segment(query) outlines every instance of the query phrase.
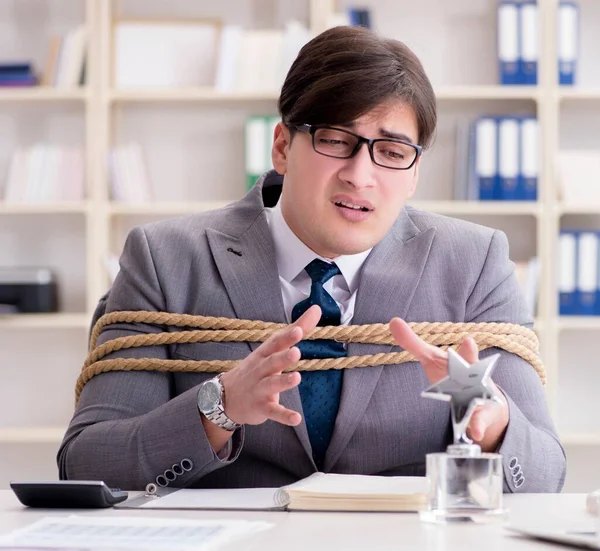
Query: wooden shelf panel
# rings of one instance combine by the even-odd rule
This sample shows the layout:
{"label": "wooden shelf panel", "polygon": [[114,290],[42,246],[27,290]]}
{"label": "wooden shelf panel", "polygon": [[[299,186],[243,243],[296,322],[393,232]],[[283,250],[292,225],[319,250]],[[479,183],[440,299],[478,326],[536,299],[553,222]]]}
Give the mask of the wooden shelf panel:
{"label": "wooden shelf panel", "polygon": [[11,314],[7,315],[0,314],[0,328],[31,329],[87,329],[91,319],[91,315],[80,313],[51,313],[47,314]]}
{"label": "wooden shelf panel", "polygon": [[541,210],[540,205],[535,202],[483,201],[410,201],[408,205],[421,209],[442,214],[459,214],[482,215],[531,215],[536,216],[540,214]]}
{"label": "wooden shelf panel", "polygon": [[70,213],[77,214],[84,214],[89,211],[89,202],[71,202],[49,203],[6,203],[0,202],[0,214],[66,214]]}
{"label": "wooden shelf panel", "polygon": [[0,88],[0,102],[28,102],[75,101],[82,101],[86,99],[88,94],[86,88],[80,88],[66,89],[47,87],[25,87],[21,88]]}
{"label": "wooden shelf panel", "polygon": [[600,89],[590,88],[589,89],[572,87],[558,87],[558,96],[560,100],[577,100],[581,99],[590,100],[600,100]]}
{"label": "wooden shelf panel", "polygon": [[0,442],[5,444],[10,443],[14,444],[31,443],[44,443],[57,444],[61,442],[67,428],[61,427],[0,427]]}
{"label": "wooden shelf panel", "polygon": [[600,214],[600,204],[596,205],[590,203],[588,204],[580,204],[558,205],[556,207],[556,211],[559,215],[578,214]]}
{"label": "wooden shelf panel", "polygon": [[118,90],[114,89],[109,91],[108,96],[109,101],[113,103],[167,102],[242,102],[269,101],[276,102],[279,96],[279,91],[247,91],[221,92],[211,88],[189,88],[187,89],[160,89]]}
{"label": "wooden shelf panel", "polygon": [[587,446],[600,446],[600,433],[567,433],[560,435],[561,442],[566,446],[570,445]]}
{"label": "wooden shelf panel", "polygon": [[537,100],[539,96],[539,88],[534,86],[507,86],[491,85],[489,86],[461,86],[441,87],[435,90],[436,96],[438,100],[495,100],[510,99]]}
{"label": "wooden shelf panel", "polygon": [[558,316],[558,326],[559,330],[576,330],[589,329],[600,330],[600,316]]}
{"label": "wooden shelf panel", "polygon": [[229,201],[214,201],[198,202],[194,201],[186,202],[158,202],[131,204],[122,204],[114,203],[109,206],[109,213],[114,216],[143,215],[181,215],[202,212],[221,208],[233,202],[234,200]]}

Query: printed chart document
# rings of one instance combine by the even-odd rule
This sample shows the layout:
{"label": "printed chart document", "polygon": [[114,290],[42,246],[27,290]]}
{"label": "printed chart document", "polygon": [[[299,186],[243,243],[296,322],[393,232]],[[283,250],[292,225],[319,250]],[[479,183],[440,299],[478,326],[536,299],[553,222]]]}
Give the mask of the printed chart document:
{"label": "printed chart document", "polygon": [[180,490],[166,489],[157,497],[143,496],[131,499],[115,506],[119,508],[176,509],[259,510],[352,511],[375,511],[402,512],[419,511],[426,503],[426,479],[422,477],[397,477],[316,473],[291,485],[279,488],[221,489],[184,489]]}
{"label": "printed chart document", "polygon": [[70,515],[65,517],[46,517],[26,527],[14,531],[6,536],[0,537],[0,549],[35,549],[104,550],[195,551],[210,551],[239,538],[247,542],[251,535],[271,527],[269,523],[254,521],[237,521],[222,520],[210,521],[190,519],[126,517],[103,517]]}

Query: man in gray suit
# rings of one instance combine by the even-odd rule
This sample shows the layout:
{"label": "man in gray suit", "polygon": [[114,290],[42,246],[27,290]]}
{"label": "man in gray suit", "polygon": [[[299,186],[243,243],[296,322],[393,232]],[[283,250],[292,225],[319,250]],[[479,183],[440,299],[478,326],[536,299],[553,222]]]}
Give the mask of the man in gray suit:
{"label": "man in gray suit", "polygon": [[[57,457],[61,479],[99,479],[127,489],[140,489],[150,482],[181,487],[277,487],[305,477],[316,471],[388,475],[424,475],[425,454],[444,450],[452,437],[448,404],[421,398],[421,391],[447,374],[447,353],[418,339],[405,321],[504,322],[532,325],[519,291],[503,232],[403,206],[415,191],[422,150],[430,144],[436,125],[435,95],[418,59],[402,44],[360,28],[338,27],[319,35],[303,48],[283,84],[279,104],[282,121],[275,130],[272,158],[275,170],[264,174],[244,199],[220,210],[135,228],[126,240],[119,276],[97,311],[144,310],[294,323],[261,345],[210,342],[123,350],[108,356],[241,361],[236,368],[222,375],[151,372],[109,372],[94,377],[85,387]],[[483,405],[470,420],[469,436],[485,450],[503,454],[506,492],[560,492],[565,476],[565,458],[546,406],[543,389],[535,370],[518,356],[503,351],[493,378],[501,405]],[[420,362],[317,373],[284,373],[300,359],[397,351],[411,350]],[[318,324],[366,324],[388,322],[398,346],[350,344],[346,347],[333,341],[301,341]],[[100,335],[99,344],[113,338],[162,330],[154,325],[124,324],[109,326]],[[458,351],[470,363],[479,357],[473,339],[466,339]]]}

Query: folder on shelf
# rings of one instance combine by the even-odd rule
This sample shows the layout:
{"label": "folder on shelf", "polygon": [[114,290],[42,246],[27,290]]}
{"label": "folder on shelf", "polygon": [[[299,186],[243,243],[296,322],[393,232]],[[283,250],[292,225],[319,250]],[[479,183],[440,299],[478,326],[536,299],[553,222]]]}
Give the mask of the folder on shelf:
{"label": "folder on shelf", "polygon": [[536,85],[537,81],[539,50],[539,26],[538,7],[535,2],[525,2],[519,5],[519,44],[520,48],[519,63],[519,84],[530,85]]}
{"label": "folder on shelf", "polygon": [[521,162],[520,167],[519,183],[517,187],[517,200],[537,201],[537,196],[539,173],[540,149],[539,126],[537,118],[533,117],[525,117],[520,120],[520,158]]}
{"label": "folder on shelf", "polygon": [[515,272],[528,311],[531,316],[535,317],[537,309],[539,287],[540,271],[540,259],[535,256],[526,261],[515,261]]}
{"label": "folder on shelf", "polygon": [[43,86],[52,86],[54,82],[54,77],[58,63],[59,56],[61,52],[62,37],[58,35],[55,35],[51,37],[49,48],[44,67],[40,84]]}
{"label": "folder on shelf", "polygon": [[[596,285],[596,291],[595,314],[596,316],[600,316],[600,249],[597,253],[597,261],[596,274],[597,278]],[[600,248],[600,229],[596,233],[598,247]]]}
{"label": "folder on shelf", "polygon": [[494,195],[494,199],[505,200],[517,200],[517,189],[519,177],[520,153],[520,142],[519,138],[520,130],[520,124],[517,118],[511,117],[503,117],[498,120],[498,156],[499,160],[498,167],[498,188]]}
{"label": "folder on shelf", "polygon": [[85,195],[84,184],[85,175],[84,171],[83,150],[79,147],[69,147],[53,145],[41,142],[27,149],[18,149],[12,154],[9,165],[8,173],[4,188],[4,200],[8,203],[47,203],[67,201],[81,201]]}
{"label": "folder on shelf", "polygon": [[591,231],[579,232],[577,243],[577,314],[587,316],[596,314],[596,307],[598,259],[598,240],[596,232]]}
{"label": "folder on shelf", "polygon": [[482,117],[475,122],[475,142],[474,146],[475,164],[475,170],[476,174],[480,200],[493,200],[495,197],[495,191],[497,186],[498,170],[498,147],[497,122],[495,118],[491,117]]}
{"label": "folder on shelf", "polygon": [[136,142],[130,142],[112,148],[109,159],[110,187],[111,197],[116,202],[146,203],[153,200],[151,181],[142,146]]}
{"label": "folder on shelf", "polygon": [[557,175],[559,186],[559,196],[563,205],[586,205],[596,207],[600,206],[600,149],[581,149],[560,149],[557,160]]}
{"label": "folder on shelf", "polygon": [[577,305],[576,289],[577,255],[577,233],[573,231],[562,230],[559,236],[558,247],[558,279],[559,301],[559,315],[576,315],[578,310]]}
{"label": "folder on shelf", "polygon": [[60,42],[60,50],[56,62],[53,75],[48,77],[56,87],[76,87],[84,82],[85,63],[88,46],[88,33],[85,25],[80,25],[69,30]]}
{"label": "folder on shelf", "polygon": [[362,26],[366,28],[371,28],[371,13],[370,9],[366,8],[348,8],[349,24],[353,26]]}
{"label": "folder on shelf", "polygon": [[238,25],[225,25],[220,32],[216,64],[215,88],[222,92],[238,91],[275,93],[281,88],[288,71],[301,49],[311,39],[311,33],[305,24],[295,20],[289,20],[283,30],[245,29]]}
{"label": "folder on shelf", "polygon": [[249,117],[246,121],[245,128],[245,155],[246,177],[246,188],[250,189],[262,173],[272,168],[271,152],[273,141],[274,128],[279,121],[279,117],[254,115]]}
{"label": "folder on shelf", "polygon": [[221,92],[229,92],[237,89],[237,81],[242,51],[242,42],[244,31],[240,25],[225,25],[220,31],[215,83],[215,89]]}
{"label": "folder on shelf", "polygon": [[[469,154],[471,150],[470,143],[471,124],[466,118],[457,120],[456,131],[456,146],[454,174],[453,196],[455,200],[464,200],[471,199],[469,196],[469,187],[470,165],[473,155]],[[476,196],[472,198],[477,199]]]}
{"label": "folder on shelf", "polygon": [[498,5],[497,36],[497,41],[500,83],[504,85],[515,85],[519,83],[519,16],[518,5],[513,2],[503,2]]}
{"label": "folder on shelf", "polygon": [[558,39],[558,59],[559,85],[574,85],[575,81],[578,55],[579,30],[578,11],[578,7],[576,3],[572,2],[560,2],[558,9],[558,19],[557,23]]}

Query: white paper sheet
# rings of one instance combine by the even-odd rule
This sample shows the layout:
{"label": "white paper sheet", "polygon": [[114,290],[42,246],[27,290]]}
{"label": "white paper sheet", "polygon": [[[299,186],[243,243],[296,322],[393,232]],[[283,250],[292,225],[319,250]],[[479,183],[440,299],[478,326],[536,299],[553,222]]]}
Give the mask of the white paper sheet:
{"label": "white paper sheet", "polygon": [[0,538],[0,548],[83,549],[91,550],[95,549],[167,551],[208,551],[240,537],[246,538],[250,535],[269,528],[272,524],[255,521],[237,521],[222,520],[210,521],[187,519],[146,517],[111,517],[81,516],[72,515],[67,517],[46,517],[24,528],[14,531],[6,536]]}

